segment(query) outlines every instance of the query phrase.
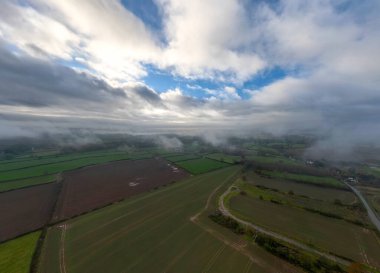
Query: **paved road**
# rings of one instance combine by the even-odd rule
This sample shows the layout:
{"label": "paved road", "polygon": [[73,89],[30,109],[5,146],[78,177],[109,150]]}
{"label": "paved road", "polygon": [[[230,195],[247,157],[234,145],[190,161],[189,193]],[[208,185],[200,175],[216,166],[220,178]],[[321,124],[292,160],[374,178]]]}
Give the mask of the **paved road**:
{"label": "paved road", "polygon": [[359,198],[365,207],[367,211],[368,215],[370,219],[374,225],[378,230],[380,233],[380,221],[376,214],[375,213],[369,205],[364,197],[359,190],[349,184],[345,182],[344,182]]}
{"label": "paved road", "polygon": [[288,243],[302,249],[316,254],[322,256],[335,262],[340,263],[344,265],[349,265],[350,262],[330,254],[319,251],[300,242],[287,237],[277,233],[270,231],[259,226],[255,225],[250,222],[245,221],[235,216],[225,207],[224,203],[224,199],[228,194],[231,190],[232,186],[220,196],[219,203],[219,209],[223,215],[227,216],[235,220],[241,224],[245,226],[251,227],[259,232],[280,240]]}

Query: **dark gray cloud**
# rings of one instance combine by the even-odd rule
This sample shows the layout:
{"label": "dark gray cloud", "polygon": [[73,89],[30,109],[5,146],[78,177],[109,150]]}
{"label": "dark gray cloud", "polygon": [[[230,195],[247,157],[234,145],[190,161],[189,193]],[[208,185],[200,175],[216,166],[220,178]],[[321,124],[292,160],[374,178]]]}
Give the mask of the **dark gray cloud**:
{"label": "dark gray cloud", "polygon": [[4,44],[0,44],[0,104],[7,105],[22,105],[34,107],[42,107],[58,105],[64,105],[79,106],[84,103],[95,102],[104,102],[127,97],[123,90],[118,88],[113,88],[104,81],[84,73],[79,73],[70,68],[46,60],[42,60],[34,58],[21,54],[16,55],[5,48]]}
{"label": "dark gray cloud", "polygon": [[139,84],[128,85],[126,88],[129,94],[131,93],[153,106],[159,106],[163,107],[163,103],[159,95],[152,89],[145,85],[141,83],[137,83]]}

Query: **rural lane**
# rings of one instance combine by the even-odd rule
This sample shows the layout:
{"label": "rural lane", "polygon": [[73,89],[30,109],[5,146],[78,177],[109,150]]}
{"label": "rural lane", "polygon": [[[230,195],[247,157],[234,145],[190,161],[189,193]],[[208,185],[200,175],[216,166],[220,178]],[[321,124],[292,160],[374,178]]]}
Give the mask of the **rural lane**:
{"label": "rural lane", "polygon": [[375,213],[369,205],[364,197],[359,190],[349,184],[350,183],[344,182],[359,198],[365,207],[367,211],[369,217],[372,222],[379,232],[380,232],[380,221]]}
{"label": "rural lane", "polygon": [[233,215],[226,207],[224,203],[224,198],[230,193],[232,186],[220,196],[219,203],[219,209],[222,214],[233,219],[243,225],[253,228],[259,232],[272,237],[283,241],[302,249],[316,254],[322,256],[335,262],[338,262],[344,265],[349,265],[350,263],[348,261],[330,254],[319,251],[300,242],[287,237],[277,233],[265,229],[259,226],[252,224],[251,222],[245,221]]}

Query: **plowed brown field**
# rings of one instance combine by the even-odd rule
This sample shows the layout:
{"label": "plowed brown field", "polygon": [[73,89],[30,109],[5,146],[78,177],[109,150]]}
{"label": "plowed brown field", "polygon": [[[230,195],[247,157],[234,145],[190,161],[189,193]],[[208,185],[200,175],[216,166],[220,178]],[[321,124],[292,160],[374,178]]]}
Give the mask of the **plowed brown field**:
{"label": "plowed brown field", "polygon": [[187,173],[162,159],[154,158],[152,159],[129,161],[127,160],[89,167],[65,173],[63,176],[63,184],[62,189],[52,221],[54,222],[81,214],[106,205],[130,196],[150,190],[157,187],[179,180],[189,175]]}
{"label": "plowed brown field", "polygon": [[37,229],[45,225],[50,219],[52,211],[53,205],[57,197],[57,183],[51,183],[49,184],[36,186],[2,193],[0,193],[0,242]]}

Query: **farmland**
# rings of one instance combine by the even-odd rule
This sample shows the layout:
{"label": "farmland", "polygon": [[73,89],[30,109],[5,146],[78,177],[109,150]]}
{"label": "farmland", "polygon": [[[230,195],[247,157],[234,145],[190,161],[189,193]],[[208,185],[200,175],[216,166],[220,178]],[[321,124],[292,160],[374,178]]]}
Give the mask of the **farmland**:
{"label": "farmland", "polygon": [[199,157],[198,155],[190,154],[178,154],[176,155],[164,156],[168,161],[175,162],[183,161],[188,160],[200,158]]}
{"label": "farmland", "polygon": [[304,165],[302,162],[294,160],[281,156],[260,156],[254,155],[256,156],[248,156],[247,158],[250,160],[252,160],[259,163],[272,164],[279,164],[298,165]]}
{"label": "farmland", "polygon": [[128,155],[124,154],[116,155],[109,155],[100,157],[90,158],[83,158],[67,161],[45,165],[40,165],[28,168],[25,168],[17,170],[5,171],[1,173],[1,181],[13,180],[45,175],[51,174],[55,174],[59,172],[65,171],[93,164],[97,164],[110,161],[128,159]]}
{"label": "farmland", "polygon": [[362,192],[365,196],[367,200],[377,214],[378,215],[380,215],[380,190],[379,188],[369,187],[359,187],[360,192]]}
{"label": "farmland", "polygon": [[41,156],[29,158],[21,160],[0,161],[0,172],[25,168],[42,165],[50,164],[60,162],[70,161],[83,158],[100,157],[115,154],[122,154],[124,153],[116,152],[105,151],[103,152],[99,151],[97,152],[89,152],[77,153],[57,155],[51,156],[52,155],[46,156]]}
{"label": "farmland", "polygon": [[52,184],[41,185],[10,192],[0,193],[0,217],[1,221],[0,230],[0,242],[14,237],[40,228],[46,224],[49,220],[52,212],[52,207],[57,197],[57,183],[50,183]]}
{"label": "farmland", "polygon": [[[242,218],[264,227],[268,229],[290,237],[328,252],[334,253],[344,257],[372,265],[373,266],[380,267],[379,259],[380,247],[379,237],[371,230],[336,219],[308,212],[301,209],[295,208],[241,195],[236,195],[230,199],[230,207],[235,214]],[[354,238],[348,241],[347,238]]]}
{"label": "farmland", "polygon": [[3,168],[3,171],[0,171],[0,191],[5,191],[33,185],[48,183],[54,181],[57,173],[79,168],[86,166],[104,163],[106,162],[123,160],[128,159],[133,159],[148,158],[152,155],[148,153],[134,154],[119,153],[121,152],[113,153],[107,152],[103,153],[97,152],[88,153],[55,157],[50,156],[45,158],[13,162],[9,163],[4,162],[0,164]]}
{"label": "farmland", "polygon": [[0,272],[9,273],[28,273],[29,271],[30,265],[37,241],[40,235],[40,232],[34,232],[1,244],[0,245]]}
{"label": "farmland", "polygon": [[344,204],[353,204],[356,200],[356,196],[351,192],[344,189],[326,188],[319,187],[312,184],[303,183],[295,182],[287,180],[275,178],[269,178],[263,177],[258,175],[253,172],[250,172],[245,175],[248,183],[258,186],[262,186],[284,192],[288,192],[292,191],[295,195],[306,196],[310,198],[324,201],[328,201],[333,202],[338,199]]}
{"label": "farmland", "polygon": [[[194,177],[154,192],[131,198],[114,205],[63,223],[49,229],[43,250],[39,271],[41,273],[48,273],[60,272],[60,267],[64,266],[68,272],[157,272],[157,267],[166,272],[185,272],[190,268],[195,272],[277,272],[269,270],[267,266],[251,262],[249,258],[211,235],[201,227],[191,222],[190,217],[201,210],[211,192],[220,185],[225,184],[239,169],[235,167],[231,167]],[[62,251],[64,251],[64,262],[62,258]],[[64,238],[63,242],[59,243],[60,238]]]}
{"label": "farmland", "polygon": [[199,174],[207,172],[221,168],[229,166],[230,164],[206,158],[202,158],[198,159],[190,160],[176,162],[176,166],[177,165],[193,174]]}
{"label": "farmland", "polygon": [[235,184],[243,191],[252,197],[273,202],[295,208],[300,208],[310,212],[317,213],[329,217],[343,219],[351,223],[354,223],[363,226],[372,227],[371,223],[368,218],[365,210],[358,204],[356,202],[351,204],[343,205],[340,200],[336,199],[329,202],[311,198],[306,196],[295,195],[293,192],[283,192],[263,186],[258,186],[256,187],[249,184],[237,181]]}
{"label": "farmland", "polygon": [[111,203],[127,197],[151,190],[154,188],[161,186],[180,180],[187,176],[185,172],[170,165],[165,161],[161,159],[146,159],[133,161],[131,160],[114,162],[96,166],[81,169],[65,173],[63,176],[63,184],[61,193],[58,200],[57,206],[53,220],[55,221],[71,217]]}
{"label": "farmland", "polygon": [[229,155],[221,153],[214,153],[212,154],[208,154],[207,157],[208,158],[224,162],[228,163],[233,164],[237,162],[240,162],[241,158],[241,156]]}
{"label": "farmland", "polygon": [[306,183],[318,186],[322,186],[340,189],[345,189],[347,188],[343,183],[332,177],[324,177],[308,175],[300,174],[289,173],[276,171],[267,171],[266,170],[262,171],[263,175],[271,177],[276,178],[294,181],[302,183]]}
{"label": "farmland", "polygon": [[50,183],[56,180],[56,175],[52,175],[38,176],[34,177],[16,180],[14,180],[7,182],[0,182],[0,192],[10,191],[11,190],[38,185],[43,184]]}
{"label": "farmland", "polygon": [[[294,146],[269,142],[264,145],[256,144],[255,150],[243,151],[238,148],[234,153],[244,155],[244,161],[240,156],[230,155],[225,148],[218,151],[214,147],[193,145],[191,151],[186,146],[181,149],[168,150],[147,146],[142,149],[125,146],[124,152],[112,150],[64,154],[48,153],[37,156],[21,156],[17,159],[0,161],[0,190],[6,191],[0,194],[0,217],[6,223],[0,226],[0,252],[15,255],[11,243],[36,233],[31,249],[40,233],[34,231],[44,229],[42,239],[32,263],[39,273],[111,272],[157,272],[157,268],[164,272],[186,272],[190,269],[195,272],[249,272],[276,273],[281,267],[281,272],[299,272],[306,268],[314,268],[316,272],[326,273],[322,253],[331,253],[329,260],[332,269],[343,258],[346,262],[351,260],[379,268],[378,255],[380,248],[380,240],[359,199],[341,182],[342,178],[326,165],[307,165],[303,160],[287,156],[286,152]],[[222,224],[211,217],[222,211],[219,200],[226,197],[225,204],[234,215],[243,220],[306,246],[310,249],[301,248],[285,240],[285,245],[273,248],[278,237],[268,238],[266,246],[255,239],[259,235],[253,227],[240,232]],[[360,190],[364,193],[373,207],[377,205],[377,189],[361,186]],[[260,146],[274,151],[270,154],[258,152]],[[28,267],[31,258],[26,257],[24,266]],[[324,264],[324,269],[318,270],[319,263]],[[341,266],[350,264],[343,262]]]}

